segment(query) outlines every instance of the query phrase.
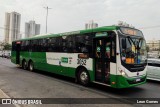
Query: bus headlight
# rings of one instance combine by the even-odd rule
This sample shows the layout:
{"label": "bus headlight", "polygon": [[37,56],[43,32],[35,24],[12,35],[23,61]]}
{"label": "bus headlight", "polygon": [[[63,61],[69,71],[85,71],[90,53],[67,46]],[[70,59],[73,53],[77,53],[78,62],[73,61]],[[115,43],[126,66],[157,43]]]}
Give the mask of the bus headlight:
{"label": "bus headlight", "polygon": [[126,76],[126,73],[122,70],[120,70],[120,72],[122,76]]}
{"label": "bus headlight", "polygon": [[122,76],[127,77],[128,77],[127,73],[123,71],[121,73]]}
{"label": "bus headlight", "polygon": [[126,74],[123,70],[121,73],[122,76],[125,76]]}
{"label": "bus headlight", "polygon": [[119,72],[120,72],[122,76],[128,77],[128,75],[120,68],[119,67]]}

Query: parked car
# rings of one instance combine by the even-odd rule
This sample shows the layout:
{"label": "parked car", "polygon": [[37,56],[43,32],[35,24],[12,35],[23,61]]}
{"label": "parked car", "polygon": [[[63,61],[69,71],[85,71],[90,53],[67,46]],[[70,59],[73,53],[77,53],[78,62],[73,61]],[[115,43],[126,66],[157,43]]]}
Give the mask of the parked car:
{"label": "parked car", "polygon": [[147,71],[147,79],[160,81],[160,59],[149,58],[147,62],[148,62]]}
{"label": "parked car", "polygon": [[2,57],[6,58],[10,58],[11,56],[11,51],[3,51],[2,53]]}
{"label": "parked car", "polygon": [[2,57],[3,53],[1,51],[0,53],[0,57]]}
{"label": "parked car", "polygon": [[159,54],[157,53],[153,53],[149,52],[148,54],[148,58],[159,58]]}
{"label": "parked car", "polygon": [[10,58],[10,53],[9,52],[5,53],[5,57],[4,55],[5,58]]}

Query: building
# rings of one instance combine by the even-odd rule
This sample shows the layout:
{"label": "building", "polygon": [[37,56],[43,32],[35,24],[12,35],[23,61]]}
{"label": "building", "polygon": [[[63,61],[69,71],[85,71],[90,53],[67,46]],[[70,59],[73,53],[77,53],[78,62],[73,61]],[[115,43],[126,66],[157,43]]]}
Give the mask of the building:
{"label": "building", "polygon": [[91,21],[90,22],[85,24],[85,29],[92,29],[98,27],[98,24],[96,22],[95,24],[93,20]]}
{"label": "building", "polygon": [[13,41],[17,39],[20,39],[20,34],[19,36],[20,32],[20,27],[21,15],[19,13],[15,12],[10,12],[12,13],[5,13],[5,23],[4,27],[5,27],[4,31],[5,39],[5,43],[7,43],[11,44],[12,42]]}
{"label": "building", "polygon": [[39,35],[40,33],[40,24],[36,24],[35,21],[30,21],[27,23],[25,23],[25,37],[28,38],[26,37],[31,37],[35,35]]}
{"label": "building", "polygon": [[159,51],[160,47],[160,40],[153,40],[155,39],[147,41],[147,44],[151,52],[152,51]]}

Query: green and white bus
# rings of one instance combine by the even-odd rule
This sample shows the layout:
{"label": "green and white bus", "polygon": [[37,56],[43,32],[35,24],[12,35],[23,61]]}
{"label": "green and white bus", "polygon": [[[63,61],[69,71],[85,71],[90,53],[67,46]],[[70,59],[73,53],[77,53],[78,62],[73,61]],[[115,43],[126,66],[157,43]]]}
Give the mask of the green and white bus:
{"label": "green and white bus", "polygon": [[76,81],[83,85],[88,85],[88,83],[92,82],[108,86],[115,88],[126,88],[135,86],[143,84],[146,82],[146,68],[147,60],[146,43],[143,35],[141,31],[137,29],[128,27],[118,26],[103,26],[105,27],[100,27],[92,29],[69,32],[56,34],[40,35],[34,36],[34,37],[17,40],[12,42],[12,46],[11,61],[16,64],[20,65],[23,69],[27,69],[31,71],[35,69],[43,71],[51,72],[57,74],[66,76],[71,77],[76,79]]}

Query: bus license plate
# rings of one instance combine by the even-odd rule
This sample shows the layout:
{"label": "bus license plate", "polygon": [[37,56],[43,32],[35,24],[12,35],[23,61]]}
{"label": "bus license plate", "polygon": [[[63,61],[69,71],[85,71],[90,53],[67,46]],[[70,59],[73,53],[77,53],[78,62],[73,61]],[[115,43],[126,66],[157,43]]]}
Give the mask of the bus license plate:
{"label": "bus license plate", "polygon": [[137,80],[136,78],[136,82],[138,82],[142,80],[138,78]]}

